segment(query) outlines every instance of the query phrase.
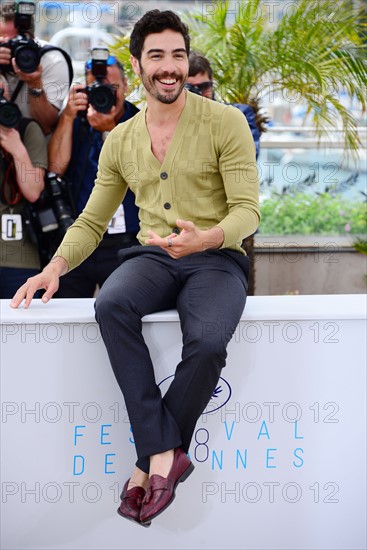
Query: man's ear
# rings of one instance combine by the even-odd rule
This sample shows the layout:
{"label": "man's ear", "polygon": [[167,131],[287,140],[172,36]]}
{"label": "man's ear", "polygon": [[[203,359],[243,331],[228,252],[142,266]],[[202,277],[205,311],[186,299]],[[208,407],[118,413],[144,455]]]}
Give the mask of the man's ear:
{"label": "man's ear", "polygon": [[130,58],[130,60],[134,73],[140,77],[140,68],[138,59],[131,55]]}

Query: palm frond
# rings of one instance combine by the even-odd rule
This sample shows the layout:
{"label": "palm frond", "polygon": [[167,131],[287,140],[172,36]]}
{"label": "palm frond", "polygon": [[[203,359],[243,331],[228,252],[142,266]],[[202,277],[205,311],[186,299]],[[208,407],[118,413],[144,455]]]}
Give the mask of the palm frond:
{"label": "palm frond", "polygon": [[218,86],[218,97],[224,101],[233,102],[260,103],[265,96],[279,91],[293,94],[301,104],[305,104],[315,123],[317,132],[341,125],[344,133],[345,147],[356,151],[359,146],[359,139],[356,131],[357,121],[342,103],[341,92],[358,102],[362,113],[367,107],[366,95],[367,72],[366,56],[367,46],[366,36],[367,16],[362,8],[353,8],[347,0],[301,0],[286,11],[276,25],[270,25],[262,4],[260,0],[243,0],[236,3],[237,9],[234,21],[229,2],[220,2],[220,9],[213,10],[212,15],[196,13],[187,15],[192,35],[193,47],[198,47],[211,61]]}

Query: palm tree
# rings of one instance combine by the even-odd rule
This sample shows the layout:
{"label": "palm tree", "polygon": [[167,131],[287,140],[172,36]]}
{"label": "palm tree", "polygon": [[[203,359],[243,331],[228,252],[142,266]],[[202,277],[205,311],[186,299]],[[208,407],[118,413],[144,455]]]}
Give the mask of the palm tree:
{"label": "palm tree", "polygon": [[357,131],[358,122],[341,100],[339,92],[344,91],[359,102],[364,112],[367,106],[366,93],[367,74],[366,53],[366,31],[367,17],[364,9],[355,7],[348,0],[301,0],[290,7],[288,2],[286,10],[277,24],[269,25],[270,13],[261,0],[243,0],[236,3],[234,22],[228,22],[233,14],[233,4],[227,0],[215,3],[209,13],[195,12],[186,16],[191,32],[193,46],[207,55],[212,63],[221,99],[229,103],[237,102],[251,104],[257,111],[264,98],[280,92],[293,102],[304,103],[315,127],[316,133],[332,132],[337,126],[343,129],[346,148],[357,152],[360,142]]}
{"label": "palm tree", "polygon": [[[189,14],[186,19],[191,29],[193,47],[199,50],[210,59],[217,84],[216,96],[226,103],[249,103],[254,109],[260,132],[266,131],[266,119],[261,113],[261,102],[280,92],[287,97],[305,104],[307,113],[315,126],[316,135],[327,134],[337,127],[342,127],[346,151],[358,152],[360,141],[357,130],[358,122],[342,102],[338,92],[344,90],[359,102],[362,112],[366,110],[366,85],[367,79],[366,50],[366,12],[361,8],[353,7],[349,1],[331,0],[316,1],[301,0],[285,13],[277,24],[270,25],[270,13],[260,0],[247,0],[235,3],[235,14],[233,18],[233,3],[228,1],[213,3],[205,12]],[[249,236],[242,244],[251,260],[250,284],[248,292],[251,296],[255,291],[254,236]]]}

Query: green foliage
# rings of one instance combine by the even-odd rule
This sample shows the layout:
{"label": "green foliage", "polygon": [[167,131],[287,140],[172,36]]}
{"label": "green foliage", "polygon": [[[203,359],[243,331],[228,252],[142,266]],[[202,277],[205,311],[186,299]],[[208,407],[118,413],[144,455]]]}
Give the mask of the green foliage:
{"label": "green foliage", "polygon": [[[224,0],[208,6],[211,10],[192,11],[182,16],[189,25],[193,48],[200,51],[210,59],[218,86],[216,96],[218,100],[251,104],[257,113],[262,98],[281,92],[285,98],[293,98],[307,107],[307,114],[312,117],[317,133],[331,133],[336,126],[343,128],[346,150],[358,151],[360,141],[357,131],[358,122],[339,98],[339,91],[346,90],[349,96],[357,99],[363,112],[367,106],[366,85],[367,81],[366,42],[367,15],[362,6],[357,8],[348,0],[300,0],[287,8],[279,22],[270,24],[269,9],[261,0],[240,0],[235,3],[235,16],[233,22],[229,22],[234,3]],[[129,39],[127,35],[118,39],[110,49],[124,65],[130,88],[130,100],[137,103],[145,96],[139,79],[132,70],[130,62]]]}
{"label": "green foliage", "polygon": [[229,22],[234,7],[227,0],[214,5],[211,13],[197,12],[190,14],[187,19],[192,35],[192,46],[210,58],[218,85],[217,97],[226,102],[238,102],[256,105],[267,95],[282,91],[284,97],[296,98],[298,103],[304,103],[318,132],[330,132],[337,126],[343,127],[346,147],[356,151],[361,144],[357,132],[358,121],[339,99],[339,91],[346,90],[349,96],[357,99],[364,112],[367,105],[366,98],[367,66],[365,61],[367,45],[365,38],[367,16],[362,6],[353,8],[349,0],[300,0],[285,11],[277,24],[269,25],[269,14],[261,0],[243,0],[236,3],[236,14],[233,22]]}
{"label": "green foliage", "polygon": [[[367,237],[366,232],[364,236],[365,237],[359,237],[354,241],[353,245],[355,250],[365,255],[367,255]],[[365,226],[367,226],[367,212],[366,210],[364,219],[365,223]],[[366,276],[366,283],[367,281],[367,274]]]}
{"label": "green foliage", "polygon": [[367,255],[367,240],[366,240],[359,238],[360,239],[356,239],[356,240],[353,244],[355,250],[363,254]]}
{"label": "green foliage", "polygon": [[366,203],[346,200],[344,196],[340,195],[333,197],[325,193],[317,196],[303,193],[299,193],[294,195],[288,194],[264,200],[261,206],[262,220],[260,226],[260,233],[277,235],[298,234],[306,235],[311,234],[343,235],[348,234],[366,234]]}
{"label": "green foliage", "polygon": [[128,81],[129,85],[129,101],[134,103],[138,103],[141,99],[142,95],[142,87],[140,79],[134,72],[131,65],[130,60],[130,53],[129,49],[130,37],[128,34],[123,36],[119,37],[113,45],[109,47],[111,54],[115,56],[124,66],[124,71]]}

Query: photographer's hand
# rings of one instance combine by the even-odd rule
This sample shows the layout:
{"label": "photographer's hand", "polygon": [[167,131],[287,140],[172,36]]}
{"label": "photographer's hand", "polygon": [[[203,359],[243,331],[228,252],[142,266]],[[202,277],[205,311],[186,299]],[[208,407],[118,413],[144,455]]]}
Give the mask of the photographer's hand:
{"label": "photographer's hand", "polygon": [[[0,65],[11,65],[11,52],[10,48],[6,47],[0,47]],[[2,43],[4,41],[3,37],[0,37],[0,43]]]}
{"label": "photographer's hand", "polygon": [[74,84],[70,90],[67,104],[62,114],[65,117],[74,120],[78,114],[78,111],[86,111],[88,108],[88,98],[87,94],[83,92],[84,86],[80,84]]}
{"label": "photographer's hand", "polygon": [[44,289],[46,290],[42,297],[42,302],[47,303],[58,289],[59,285],[59,278],[68,271],[68,266],[66,260],[61,257],[55,257],[50,262],[43,270],[41,273],[28,279],[25,284],[20,287],[14,296],[9,306],[16,309],[22,302],[25,299],[24,309],[28,308],[37,290]]}
{"label": "photographer's hand", "polygon": [[42,67],[40,64],[37,69],[37,70],[31,73],[26,73],[20,70],[16,62],[14,57],[11,61],[14,73],[17,75],[19,79],[25,82],[32,88],[42,88],[43,83],[42,82]]}
{"label": "photographer's hand", "polygon": [[21,154],[26,150],[19,133],[15,128],[8,128],[4,126],[0,125],[0,144],[3,149],[9,153],[15,158],[17,154]]}
{"label": "photographer's hand", "polygon": [[39,197],[44,187],[44,169],[38,166],[33,166],[28,152],[21,139],[19,132],[14,128],[7,128],[0,125],[0,144],[3,149],[12,155],[14,161],[17,183],[23,197],[31,202],[35,202]]}

